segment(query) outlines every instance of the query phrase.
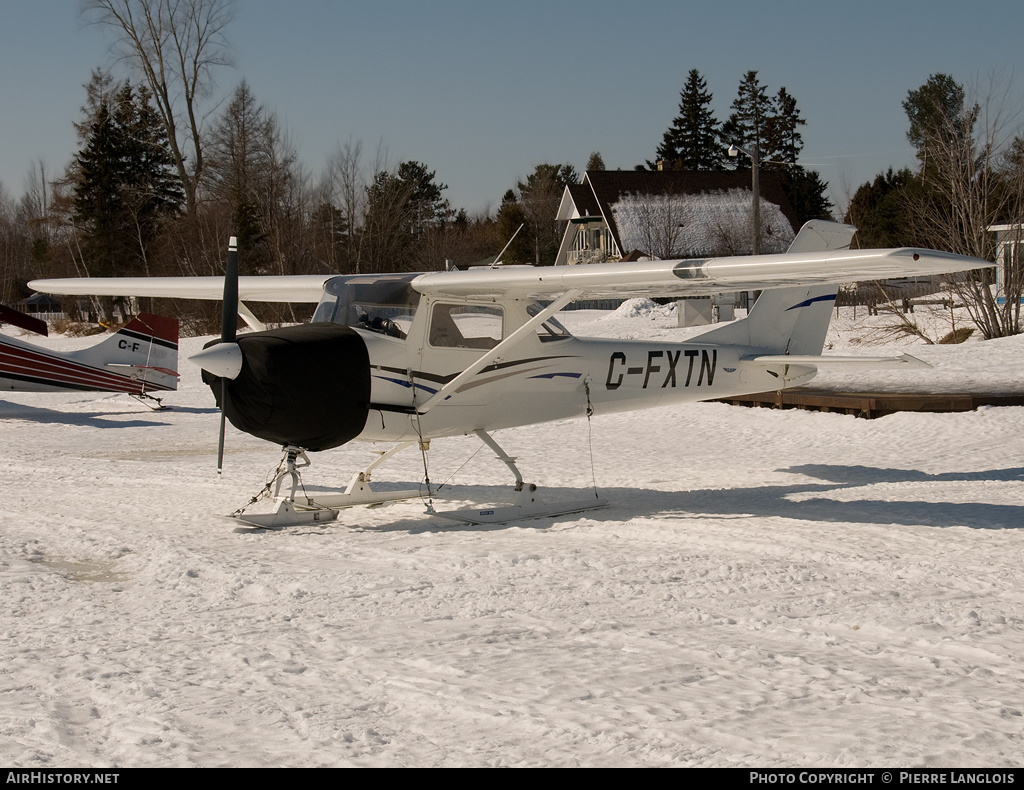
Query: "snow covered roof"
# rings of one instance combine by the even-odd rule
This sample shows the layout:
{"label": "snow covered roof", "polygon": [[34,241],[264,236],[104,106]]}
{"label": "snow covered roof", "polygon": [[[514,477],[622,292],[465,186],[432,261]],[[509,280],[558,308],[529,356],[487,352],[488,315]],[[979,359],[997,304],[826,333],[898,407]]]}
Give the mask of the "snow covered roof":
{"label": "snow covered roof", "polygon": [[[661,259],[699,257],[728,254],[744,254],[752,252],[751,191],[734,188],[694,194],[674,195],[628,194],[621,197],[610,209],[623,250],[641,249]],[[778,206],[762,198],[761,213],[762,253],[780,253],[787,250],[795,235],[794,230]]]}
{"label": "snow covered roof", "polygon": [[[663,171],[587,171],[581,184],[567,187],[557,219],[570,220],[586,216],[602,216],[621,254],[633,249],[641,249],[663,258],[666,251],[673,251],[669,257],[685,257],[727,253],[740,254],[751,251],[749,217],[751,178],[750,171]],[[781,182],[776,174],[768,172],[760,174],[765,251],[783,251],[794,236],[798,221],[782,189]]]}

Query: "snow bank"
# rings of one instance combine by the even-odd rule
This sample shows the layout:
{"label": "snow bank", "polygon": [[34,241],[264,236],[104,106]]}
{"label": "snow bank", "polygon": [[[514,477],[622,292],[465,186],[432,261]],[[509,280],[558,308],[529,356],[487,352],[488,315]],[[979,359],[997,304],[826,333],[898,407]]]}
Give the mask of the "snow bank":
{"label": "snow bank", "polygon": [[[125,396],[82,393],[5,395],[0,404],[5,495],[0,503],[0,762],[24,768],[79,766],[1021,766],[1024,674],[1024,484],[1019,437],[1024,408],[989,408],[965,414],[899,414],[873,421],[838,415],[700,404],[504,431],[500,439],[530,479],[565,496],[597,487],[612,505],[594,513],[487,528],[460,527],[424,514],[424,502],[348,512],[338,524],[259,534],[237,533],[216,517],[246,502],[278,460],[277,449],[231,430],[223,479],[214,474],[218,415],[194,368],[185,366],[169,412],[147,412]],[[510,482],[507,470],[471,436],[432,443],[429,472],[453,507],[500,497]],[[1021,341],[914,348],[944,375],[1019,379]],[[579,330],[677,338],[674,319],[635,305],[638,315],[601,320],[592,312],[563,316]],[[337,485],[374,456],[356,444],[315,456],[306,485]],[[381,467],[380,480],[420,480],[424,460],[412,452]],[[197,339],[183,342],[184,356],[202,346]]]}

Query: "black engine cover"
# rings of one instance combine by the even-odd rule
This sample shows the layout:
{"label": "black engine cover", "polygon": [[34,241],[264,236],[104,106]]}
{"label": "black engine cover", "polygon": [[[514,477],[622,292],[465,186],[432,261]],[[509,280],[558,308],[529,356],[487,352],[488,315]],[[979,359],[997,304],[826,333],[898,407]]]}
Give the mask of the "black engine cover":
{"label": "black engine cover", "polygon": [[314,323],[240,335],[237,340],[245,361],[237,379],[226,381],[226,403],[221,403],[222,379],[203,371],[203,378],[213,391],[228,420],[241,431],[281,445],[292,444],[314,452],[339,446],[355,438],[365,426],[370,401],[370,377],[368,353],[363,339],[351,328],[329,323]]}

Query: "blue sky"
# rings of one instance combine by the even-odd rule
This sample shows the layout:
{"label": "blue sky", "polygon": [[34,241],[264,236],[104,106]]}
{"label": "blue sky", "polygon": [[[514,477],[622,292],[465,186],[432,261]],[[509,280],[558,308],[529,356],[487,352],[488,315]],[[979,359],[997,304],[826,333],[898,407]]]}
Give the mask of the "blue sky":
{"label": "blue sky", "polygon": [[[754,69],[771,94],[786,86],[805,118],[803,162],[818,169],[838,202],[885,168],[913,165],[901,101],[933,73],[946,72],[965,85],[988,85],[994,72],[1012,83],[1013,105],[1020,110],[1024,92],[1023,7],[1019,1],[948,2],[944,0],[843,3],[778,0],[774,3],[637,0],[622,2],[395,0],[356,3],[339,0],[240,0],[228,33],[236,65],[217,71],[218,96],[227,97],[243,78],[287,130],[306,169],[316,176],[338,144],[359,140],[370,157],[383,144],[391,164],[417,159],[436,171],[452,204],[474,212],[497,208],[503,193],[542,162],[571,163],[581,172],[591,151],[600,151],[608,168],[629,169],[650,159],[677,110],[680,89],[691,67],[705,75],[719,121],[726,117],[743,74]],[[63,169],[78,147],[72,123],[79,118],[91,70],[112,65],[109,33],[83,23],[76,0],[0,0],[0,181],[9,196],[21,195],[28,171],[41,160],[52,175]]]}

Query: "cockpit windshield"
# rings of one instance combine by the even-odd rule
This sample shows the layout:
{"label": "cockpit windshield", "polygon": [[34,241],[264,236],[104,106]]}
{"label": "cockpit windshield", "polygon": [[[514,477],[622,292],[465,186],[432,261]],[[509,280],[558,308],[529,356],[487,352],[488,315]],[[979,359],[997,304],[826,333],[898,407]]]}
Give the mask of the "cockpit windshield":
{"label": "cockpit windshield", "polygon": [[381,333],[398,338],[406,338],[421,295],[410,286],[417,274],[393,275],[345,275],[332,278],[325,283],[324,293],[314,314],[312,322],[330,322]]}

